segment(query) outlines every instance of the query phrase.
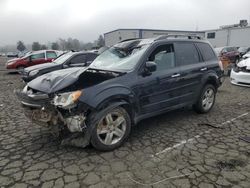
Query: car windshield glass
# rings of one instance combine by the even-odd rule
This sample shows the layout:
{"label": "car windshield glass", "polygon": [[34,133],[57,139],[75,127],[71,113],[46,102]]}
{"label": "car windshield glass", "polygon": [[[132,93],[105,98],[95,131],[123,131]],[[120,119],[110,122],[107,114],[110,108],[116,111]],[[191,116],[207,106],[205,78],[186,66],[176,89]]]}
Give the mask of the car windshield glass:
{"label": "car windshield glass", "polygon": [[244,52],[247,51],[247,47],[241,47],[237,50],[240,52]]}
{"label": "car windshield glass", "polygon": [[65,54],[60,56],[56,59],[52,62],[54,63],[59,64],[61,64],[68,60],[72,55],[72,53],[67,53]]}
{"label": "car windshield glass", "polygon": [[97,69],[105,70],[124,71],[129,71],[133,69],[144,52],[145,52],[149,45],[147,44],[148,45],[138,46],[130,50],[126,50],[121,48],[113,47],[112,47],[104,52],[96,58],[90,66],[90,68]]}

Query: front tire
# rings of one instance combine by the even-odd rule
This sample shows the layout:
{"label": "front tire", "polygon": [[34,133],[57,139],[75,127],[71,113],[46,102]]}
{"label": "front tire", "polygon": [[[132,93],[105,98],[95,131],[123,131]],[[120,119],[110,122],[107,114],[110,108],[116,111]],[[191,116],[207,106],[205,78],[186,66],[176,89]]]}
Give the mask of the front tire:
{"label": "front tire", "polygon": [[96,114],[96,119],[92,125],[90,126],[94,126],[92,131],[91,138],[91,142],[92,146],[98,150],[105,151],[110,151],[121,146],[125,141],[128,137],[131,129],[131,122],[130,117],[126,110],[124,108],[120,107],[115,107],[117,108],[109,109],[105,109],[101,111]]}
{"label": "front tire", "polygon": [[214,86],[210,84],[207,84],[203,89],[199,98],[197,102],[194,106],[194,110],[198,113],[205,113],[209,112],[212,108],[215,102],[216,94],[216,90]]}

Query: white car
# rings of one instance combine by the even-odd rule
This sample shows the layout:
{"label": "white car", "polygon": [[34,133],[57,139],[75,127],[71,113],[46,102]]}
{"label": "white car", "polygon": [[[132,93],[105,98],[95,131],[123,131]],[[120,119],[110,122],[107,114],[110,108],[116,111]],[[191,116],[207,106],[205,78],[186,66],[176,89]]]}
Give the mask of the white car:
{"label": "white car", "polygon": [[243,59],[245,59],[250,58],[250,52],[246,53],[244,56],[243,54]]}
{"label": "white car", "polygon": [[231,71],[231,83],[235,85],[245,86],[250,87],[250,58],[246,58],[239,62]]}

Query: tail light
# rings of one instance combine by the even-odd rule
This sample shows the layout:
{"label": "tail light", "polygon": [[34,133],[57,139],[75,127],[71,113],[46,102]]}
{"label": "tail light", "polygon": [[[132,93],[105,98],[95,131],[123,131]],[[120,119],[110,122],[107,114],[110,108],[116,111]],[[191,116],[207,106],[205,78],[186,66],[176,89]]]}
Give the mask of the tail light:
{"label": "tail light", "polygon": [[219,64],[221,71],[224,71],[223,65],[222,61],[219,61]]}

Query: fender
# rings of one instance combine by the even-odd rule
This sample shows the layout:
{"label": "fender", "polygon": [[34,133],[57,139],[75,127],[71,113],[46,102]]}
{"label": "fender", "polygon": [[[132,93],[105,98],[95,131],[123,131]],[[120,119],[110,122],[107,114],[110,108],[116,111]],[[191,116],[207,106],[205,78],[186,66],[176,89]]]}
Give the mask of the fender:
{"label": "fender", "polygon": [[[102,105],[111,101],[120,101],[121,98],[123,102],[124,100],[131,104],[135,103],[135,96],[133,92],[128,88],[125,86],[118,84],[114,84],[104,88],[98,90],[100,91],[95,91],[95,94],[91,89],[85,92],[83,97],[81,98],[80,99],[81,102],[85,103],[91,107],[98,110],[99,109],[100,109]],[[94,97],[94,101],[93,99]]]}
{"label": "fender", "polygon": [[219,78],[217,74],[215,72],[212,71],[208,72],[206,75],[205,73],[202,79],[202,85],[203,85],[208,82],[211,82],[216,88],[217,89],[221,84],[219,80]]}

